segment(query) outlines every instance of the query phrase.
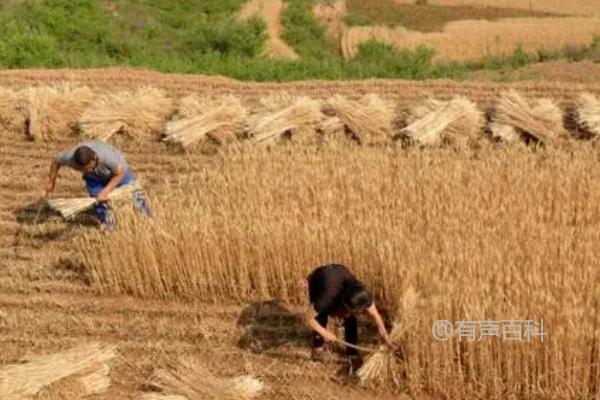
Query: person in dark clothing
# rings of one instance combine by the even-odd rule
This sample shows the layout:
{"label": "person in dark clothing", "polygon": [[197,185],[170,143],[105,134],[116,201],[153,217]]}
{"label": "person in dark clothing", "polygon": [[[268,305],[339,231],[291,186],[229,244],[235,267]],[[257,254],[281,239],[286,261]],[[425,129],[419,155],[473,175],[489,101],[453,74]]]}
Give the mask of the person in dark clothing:
{"label": "person in dark clothing", "polygon": [[[365,312],[372,318],[383,340],[388,346],[393,347],[382,319],[370,295],[359,280],[353,276],[347,267],[337,264],[331,264],[318,267],[307,277],[306,281],[311,305],[305,316],[306,323],[314,332],[312,347],[312,358],[318,361],[321,357],[326,343],[337,340],[334,334],[326,329],[329,317],[337,318],[344,321],[345,342],[356,345],[358,341],[358,331],[356,313]],[[357,350],[347,346],[346,351],[354,365],[363,363]]]}

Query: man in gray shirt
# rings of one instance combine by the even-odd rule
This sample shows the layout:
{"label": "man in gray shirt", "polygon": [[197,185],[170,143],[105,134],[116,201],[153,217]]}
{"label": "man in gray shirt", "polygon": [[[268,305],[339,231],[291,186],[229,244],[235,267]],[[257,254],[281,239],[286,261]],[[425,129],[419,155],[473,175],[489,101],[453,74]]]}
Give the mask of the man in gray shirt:
{"label": "man in gray shirt", "polygon": [[[127,163],[123,154],[118,150],[109,144],[98,140],[94,140],[74,145],[57,156],[52,162],[45,189],[46,198],[54,189],[59,170],[63,166],[67,166],[83,173],[83,176],[89,195],[96,198],[95,213],[102,229],[112,228],[114,223],[111,218],[107,204],[109,193],[118,187],[135,182],[135,178]],[[134,199],[139,210],[149,216],[150,212],[147,202],[140,190],[135,190]]]}

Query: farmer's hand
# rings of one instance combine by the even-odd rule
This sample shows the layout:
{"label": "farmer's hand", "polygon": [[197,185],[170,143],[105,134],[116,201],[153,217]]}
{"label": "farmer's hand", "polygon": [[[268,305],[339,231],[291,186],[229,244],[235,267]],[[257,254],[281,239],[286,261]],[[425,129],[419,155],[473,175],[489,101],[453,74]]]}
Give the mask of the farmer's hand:
{"label": "farmer's hand", "polygon": [[321,335],[326,343],[334,342],[337,341],[337,337],[331,332],[327,330],[325,330]]}
{"label": "farmer's hand", "polygon": [[108,195],[109,193],[108,191],[104,190],[102,190],[98,195],[96,199],[98,203],[99,202],[107,202],[109,199]]}
{"label": "farmer's hand", "polygon": [[46,181],[45,185],[44,194],[44,198],[46,198],[48,197],[50,193],[52,193],[55,187],[55,183],[49,177]]}
{"label": "farmer's hand", "polygon": [[387,347],[392,350],[396,350],[396,346],[394,344],[390,339],[389,336],[386,336],[384,339],[384,341]]}

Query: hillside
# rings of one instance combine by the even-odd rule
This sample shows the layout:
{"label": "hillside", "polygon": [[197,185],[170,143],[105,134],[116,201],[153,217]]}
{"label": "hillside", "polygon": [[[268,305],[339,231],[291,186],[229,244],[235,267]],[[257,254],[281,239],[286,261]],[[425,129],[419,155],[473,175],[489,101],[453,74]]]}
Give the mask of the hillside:
{"label": "hillside", "polygon": [[[310,79],[355,79],[378,78],[421,79],[433,78],[468,79],[474,71],[480,77],[482,70],[503,71],[493,75],[500,80],[523,76],[510,71],[532,64],[560,59],[568,61],[600,60],[599,25],[593,15],[581,16],[577,9],[588,10],[584,0],[570,8],[542,6],[525,9],[506,2],[499,6],[489,7],[480,1],[440,2],[433,3],[386,0],[353,1],[297,0],[280,1],[260,0],[247,3],[243,0],[208,1],[158,0],[151,1],[35,0],[0,1],[0,68],[83,68],[113,66],[137,67],[165,72],[196,73],[227,76],[242,80],[283,81]],[[542,31],[535,38],[529,33],[504,35],[503,31],[520,32],[520,23]],[[454,44],[469,39],[468,43],[458,47]],[[572,28],[551,30],[551,26]],[[541,34],[554,31],[553,36]]]}

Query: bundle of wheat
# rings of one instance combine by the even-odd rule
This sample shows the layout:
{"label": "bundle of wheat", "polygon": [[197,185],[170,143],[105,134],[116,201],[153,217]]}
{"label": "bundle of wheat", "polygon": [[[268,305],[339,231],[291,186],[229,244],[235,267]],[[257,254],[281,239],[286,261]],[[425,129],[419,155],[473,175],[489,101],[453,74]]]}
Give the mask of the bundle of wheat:
{"label": "bundle of wheat", "polygon": [[321,117],[320,110],[320,102],[306,97],[300,97],[288,104],[283,103],[283,106],[279,106],[277,111],[270,111],[275,105],[264,106],[265,110],[252,115],[249,120],[248,136],[255,142],[262,143],[271,143],[286,134],[289,134],[293,140],[300,140],[310,137],[314,137],[317,125]]}
{"label": "bundle of wheat", "polygon": [[198,99],[194,96],[189,96],[181,100],[182,110],[177,114],[185,116],[168,123],[166,127],[166,136],[162,139],[167,142],[176,143],[185,148],[191,144],[204,138],[208,137],[219,143],[231,140],[243,132],[247,112],[237,97],[228,96],[212,101]]}
{"label": "bundle of wheat", "polygon": [[155,371],[153,384],[159,388],[167,394],[183,396],[190,400],[248,400],[254,398],[263,388],[263,383],[252,377],[245,377],[233,379],[225,379],[219,378],[214,375],[205,367],[195,362],[181,360],[178,366],[172,367],[168,369],[162,369]]}
{"label": "bundle of wheat", "polygon": [[583,93],[577,98],[576,113],[577,123],[585,130],[596,136],[600,136],[600,98],[588,93]]}
{"label": "bundle of wheat", "polygon": [[[65,219],[69,219],[90,208],[96,203],[96,199],[92,197],[83,197],[85,198],[55,199],[48,199],[46,202],[49,208],[60,213]],[[124,185],[113,190],[108,197],[111,202],[128,199],[130,199],[135,191],[141,189],[140,183],[134,182],[136,183]]]}
{"label": "bundle of wheat", "polygon": [[177,395],[165,395],[157,393],[144,393],[140,398],[140,400],[188,400],[188,398],[183,396]]}
{"label": "bundle of wheat", "polygon": [[90,104],[94,96],[93,92],[88,87],[76,87],[66,82],[53,86],[31,87],[24,90],[24,99],[20,107],[26,122],[26,133],[30,139],[35,140],[41,138],[47,138],[52,139],[55,135],[72,130],[74,124],[80,116],[85,108]]}
{"label": "bundle of wheat", "polygon": [[80,376],[74,375],[60,380],[49,385],[43,388],[34,396],[27,399],[36,400],[55,400],[76,399],[80,399],[92,392],[87,391],[81,380],[85,376]]}
{"label": "bundle of wheat", "polygon": [[23,92],[18,92],[8,88],[0,88],[0,128],[6,129],[8,131],[13,131],[24,128],[24,116],[22,111],[23,105]]}
{"label": "bundle of wheat", "polygon": [[529,101],[522,96],[515,90],[510,90],[501,94],[495,115],[494,122],[501,124],[510,126],[540,142],[551,145],[558,145],[568,139],[569,135],[563,125],[562,113],[559,107],[553,100],[547,99],[538,99],[534,101]]}
{"label": "bundle of wheat", "polygon": [[[371,356],[369,358],[357,373],[360,379],[361,384],[367,386],[386,386],[393,385],[397,387],[401,386],[400,376],[405,369],[401,362],[398,361],[395,353],[390,349],[386,347],[382,347],[378,352]],[[408,329],[414,321],[417,315],[417,308],[418,296],[413,287],[409,287],[404,293],[401,298],[397,313],[397,316],[390,334],[390,339],[394,345],[400,348],[402,347],[402,342],[408,332]]]}
{"label": "bundle of wheat", "polygon": [[10,398],[19,399],[27,398],[37,395],[42,389],[68,377],[77,376],[78,382],[70,386],[72,390],[82,391],[86,394],[103,393],[108,389],[110,382],[108,375],[112,361],[116,355],[115,346],[106,346],[98,344],[90,344],[76,347],[63,352],[45,356],[31,357],[21,364],[10,365],[0,369],[0,399]]}
{"label": "bundle of wheat", "polygon": [[492,138],[502,142],[509,143],[514,143],[520,140],[520,135],[516,129],[512,126],[499,123],[495,122],[491,122],[489,126],[492,136]]}
{"label": "bundle of wheat", "polygon": [[327,100],[323,108],[323,112],[327,115],[336,116],[341,120],[347,130],[352,133],[359,142],[365,144],[384,143],[391,137],[395,106],[391,101],[385,100],[375,94],[367,94],[357,101],[347,99],[347,98],[337,95]]}
{"label": "bundle of wheat", "polygon": [[78,121],[83,136],[107,141],[115,133],[119,132],[131,137],[137,137],[150,133],[159,133],[168,115],[172,113],[173,103],[164,90],[150,87],[143,87],[133,92],[127,91],[104,94],[91,104]]}
{"label": "bundle of wheat", "polygon": [[480,132],[484,124],[484,116],[475,103],[463,97],[457,96],[448,101],[444,101],[433,99],[428,99],[422,104],[414,108],[408,121],[409,125],[402,129],[400,135],[409,139],[415,143],[426,145],[437,145],[443,143],[449,143],[458,147],[463,147],[476,142],[481,138]]}
{"label": "bundle of wheat", "polygon": [[318,124],[317,129],[320,135],[321,142],[328,143],[340,143],[344,141],[346,137],[345,130],[345,125],[338,117],[334,116],[327,116],[323,114],[321,119]]}

